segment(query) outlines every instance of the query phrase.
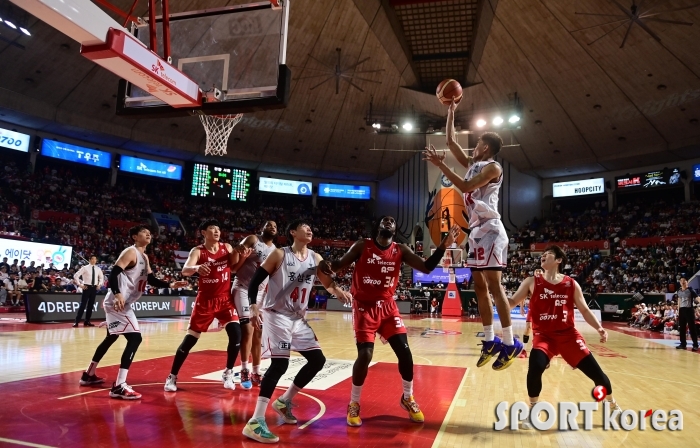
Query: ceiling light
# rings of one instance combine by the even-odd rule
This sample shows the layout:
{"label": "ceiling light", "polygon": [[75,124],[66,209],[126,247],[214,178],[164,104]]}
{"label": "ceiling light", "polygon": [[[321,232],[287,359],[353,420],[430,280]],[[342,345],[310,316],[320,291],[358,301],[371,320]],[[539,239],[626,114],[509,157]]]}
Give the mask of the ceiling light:
{"label": "ceiling light", "polygon": [[480,128],[485,126],[486,125],[486,121],[483,119],[478,119],[476,123],[476,126]]}
{"label": "ceiling light", "polygon": [[31,34],[26,28],[22,27],[19,28],[21,32],[28,36],[31,36]]}
{"label": "ceiling light", "polygon": [[403,129],[407,131],[411,131],[413,128],[412,124],[407,122],[402,125]]}
{"label": "ceiling light", "polygon": [[373,128],[378,130],[381,129],[381,124],[379,123],[373,123],[372,126]]}
{"label": "ceiling light", "polygon": [[501,125],[503,122],[504,121],[502,117],[498,116],[496,116],[493,120],[493,124],[497,126]]}
{"label": "ceiling light", "polygon": [[519,121],[520,121],[520,117],[517,115],[513,115],[508,119],[509,123],[515,123]]}
{"label": "ceiling light", "polygon": [[10,27],[16,30],[17,28],[18,27],[11,22],[7,20],[3,21]]}

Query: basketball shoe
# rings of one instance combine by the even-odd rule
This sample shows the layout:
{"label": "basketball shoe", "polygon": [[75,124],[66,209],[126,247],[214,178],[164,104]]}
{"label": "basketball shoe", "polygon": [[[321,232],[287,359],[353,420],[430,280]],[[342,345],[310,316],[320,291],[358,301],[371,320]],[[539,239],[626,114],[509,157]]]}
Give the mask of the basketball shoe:
{"label": "basketball shoe", "polygon": [[292,410],[293,405],[291,401],[284,401],[279,398],[274,401],[272,405],[272,409],[280,415],[283,419],[285,423],[290,424],[297,424],[297,418],[293,415]]}
{"label": "basketball shoe", "polygon": [[501,341],[499,337],[494,337],[494,341],[482,341],[482,345],[480,357],[477,363],[477,367],[481,367],[488,363],[492,357],[497,355],[501,351],[503,346]]}
{"label": "basketball shoe", "polygon": [[262,375],[261,375],[257,373],[252,373],[251,376],[252,385],[260,387],[262,380]]}
{"label": "basketball shoe", "polygon": [[510,366],[518,355],[521,353],[524,348],[523,344],[518,339],[514,339],[514,346],[503,345],[498,357],[492,366],[493,369],[498,371],[503,370]]}
{"label": "basketball shoe", "polygon": [[83,372],[80,381],[80,385],[83,386],[103,383],[105,379],[94,374],[89,376],[87,372]]}
{"label": "basketball shoe", "polygon": [[276,443],[279,441],[279,437],[271,433],[264,418],[251,418],[244,428],[242,433],[247,437],[262,443]]}
{"label": "basketball shoe", "polygon": [[226,369],[223,373],[222,377],[223,385],[225,389],[235,390],[234,375],[234,373],[232,369]]}
{"label": "basketball shoe", "polygon": [[177,391],[177,384],[176,386],[177,377],[176,375],[170,374],[167,378],[164,386],[164,390],[168,392],[173,392]]}
{"label": "basketball shoe", "polygon": [[347,416],[346,420],[348,426],[357,427],[362,426],[362,421],[360,417],[360,404],[356,402],[352,402],[348,405],[347,412]]}
{"label": "basketball shoe", "polygon": [[411,396],[407,399],[405,399],[402,393],[400,403],[403,408],[408,411],[410,420],[414,422],[420,423],[424,423],[424,416],[413,396]]}
{"label": "basketball shoe", "polygon": [[110,397],[115,398],[127,400],[134,400],[141,399],[142,395],[134,391],[130,386],[125,383],[118,385],[114,384],[110,391]]}
{"label": "basketball shoe", "polygon": [[252,388],[252,382],[250,373],[248,369],[242,369],[240,372],[241,387],[246,390],[248,390]]}

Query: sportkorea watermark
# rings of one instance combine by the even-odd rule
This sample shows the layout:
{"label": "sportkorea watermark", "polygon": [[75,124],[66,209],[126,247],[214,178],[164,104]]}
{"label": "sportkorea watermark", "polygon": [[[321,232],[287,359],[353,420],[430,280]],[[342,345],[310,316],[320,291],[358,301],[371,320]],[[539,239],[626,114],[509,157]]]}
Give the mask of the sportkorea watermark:
{"label": "sportkorea watermark", "polygon": [[[532,406],[524,402],[516,402],[511,405],[505,401],[499,403],[496,408],[496,421],[493,428],[498,432],[505,429],[520,430],[519,423],[528,422],[533,429],[544,431],[553,429],[558,421],[557,429],[561,431],[576,431],[580,430],[589,431],[593,429],[594,413],[603,412],[597,420],[602,422],[602,428],[606,431],[628,431],[639,430],[644,431],[649,427],[656,431],[679,431],[683,429],[683,413],[679,410],[621,410],[609,401],[605,400],[605,389],[597,385],[592,394],[597,402],[559,402],[556,409],[552,404],[545,402],[539,402]],[[581,428],[577,421],[579,413],[583,413],[583,424]],[[545,414],[547,419],[541,419]]]}

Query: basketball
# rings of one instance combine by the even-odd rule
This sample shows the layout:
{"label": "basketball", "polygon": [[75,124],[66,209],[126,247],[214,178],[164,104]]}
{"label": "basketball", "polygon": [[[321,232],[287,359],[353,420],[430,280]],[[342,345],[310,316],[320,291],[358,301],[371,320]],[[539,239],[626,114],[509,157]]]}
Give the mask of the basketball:
{"label": "basketball", "polygon": [[445,105],[449,105],[454,98],[455,103],[459,103],[462,98],[462,88],[460,84],[456,80],[452,79],[446,79],[441,82],[437,87],[436,91],[436,95],[438,99],[441,103]]}

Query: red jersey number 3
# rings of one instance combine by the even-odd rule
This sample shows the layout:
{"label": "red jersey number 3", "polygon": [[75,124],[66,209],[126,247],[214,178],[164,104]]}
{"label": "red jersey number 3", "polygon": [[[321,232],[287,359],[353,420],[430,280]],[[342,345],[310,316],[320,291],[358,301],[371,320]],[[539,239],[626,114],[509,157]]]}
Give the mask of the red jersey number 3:
{"label": "red jersey number 3", "polygon": [[402,260],[402,254],[399,245],[393,242],[390,246],[385,249],[379,248],[373,239],[365,239],[364,249],[360,258],[356,263],[353,275],[351,292],[355,300],[362,302],[375,302],[379,300],[392,300],[397,286]]}

